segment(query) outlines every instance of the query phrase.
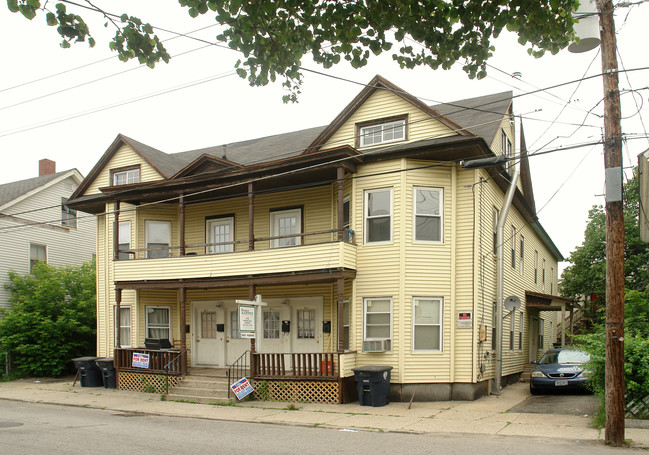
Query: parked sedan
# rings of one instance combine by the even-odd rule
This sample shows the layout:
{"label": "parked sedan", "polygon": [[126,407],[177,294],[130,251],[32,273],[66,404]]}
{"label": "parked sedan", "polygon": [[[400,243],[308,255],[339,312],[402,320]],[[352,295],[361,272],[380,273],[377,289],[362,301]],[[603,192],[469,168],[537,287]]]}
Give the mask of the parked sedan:
{"label": "parked sedan", "polygon": [[588,379],[588,372],[584,370],[584,364],[590,360],[589,354],[575,349],[567,348],[558,348],[547,351],[538,362],[531,362],[535,365],[531,373],[530,386],[530,392],[534,395],[543,391],[560,390],[586,390],[586,383]]}

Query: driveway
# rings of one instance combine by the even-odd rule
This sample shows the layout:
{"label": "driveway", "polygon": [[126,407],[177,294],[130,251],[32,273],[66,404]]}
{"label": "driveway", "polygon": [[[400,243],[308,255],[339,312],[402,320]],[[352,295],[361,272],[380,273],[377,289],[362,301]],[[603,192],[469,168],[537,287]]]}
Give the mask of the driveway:
{"label": "driveway", "polygon": [[599,399],[591,394],[580,393],[569,394],[565,392],[556,392],[552,394],[542,395],[531,395],[521,403],[509,410],[509,412],[522,413],[570,415],[586,416],[590,417],[596,414],[600,403]]}

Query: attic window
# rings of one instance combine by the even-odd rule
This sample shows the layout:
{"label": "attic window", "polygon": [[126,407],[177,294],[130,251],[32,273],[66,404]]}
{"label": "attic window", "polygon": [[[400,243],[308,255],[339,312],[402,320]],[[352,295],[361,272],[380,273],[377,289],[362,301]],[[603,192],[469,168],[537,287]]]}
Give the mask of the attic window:
{"label": "attic window", "polygon": [[138,167],[124,168],[112,171],[112,180],[113,186],[116,186],[132,184],[140,182],[140,170],[139,165]]}
{"label": "attic window", "polygon": [[382,144],[406,140],[406,118],[400,118],[398,119],[385,119],[378,122],[374,122],[357,125],[358,137],[359,137],[358,144],[361,147],[372,146]]}

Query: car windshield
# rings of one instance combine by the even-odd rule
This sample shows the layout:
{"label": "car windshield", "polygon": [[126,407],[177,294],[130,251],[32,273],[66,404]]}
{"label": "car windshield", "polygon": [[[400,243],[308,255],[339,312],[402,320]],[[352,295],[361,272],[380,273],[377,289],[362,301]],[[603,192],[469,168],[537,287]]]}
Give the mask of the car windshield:
{"label": "car windshield", "polygon": [[539,362],[540,365],[549,364],[582,364],[590,360],[590,356],[588,354],[581,351],[571,350],[563,350],[550,352],[545,353],[541,358]]}

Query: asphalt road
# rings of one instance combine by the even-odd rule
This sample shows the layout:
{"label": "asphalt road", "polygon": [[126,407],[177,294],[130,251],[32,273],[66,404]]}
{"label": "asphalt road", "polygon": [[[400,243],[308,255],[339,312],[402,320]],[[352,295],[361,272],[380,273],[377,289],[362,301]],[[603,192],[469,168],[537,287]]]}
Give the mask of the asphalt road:
{"label": "asphalt road", "polygon": [[567,415],[592,416],[597,413],[600,403],[600,399],[588,393],[578,393],[556,392],[552,394],[540,395],[532,395],[524,401],[510,410],[510,412],[523,413],[552,414]]}
{"label": "asphalt road", "polygon": [[[515,437],[425,433],[426,434],[384,433],[372,431],[349,431],[313,427],[244,423],[191,418],[184,418],[131,414],[105,410],[0,400],[0,452],[13,455],[50,454],[153,454],[157,455],[191,453],[226,454],[260,453],[265,454],[319,454],[346,453],[358,455],[405,454],[464,454],[487,453],[555,455],[564,451],[574,455],[620,454],[619,450],[597,442]],[[642,450],[628,449],[624,453],[647,453]]]}

